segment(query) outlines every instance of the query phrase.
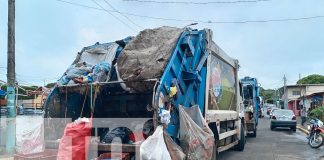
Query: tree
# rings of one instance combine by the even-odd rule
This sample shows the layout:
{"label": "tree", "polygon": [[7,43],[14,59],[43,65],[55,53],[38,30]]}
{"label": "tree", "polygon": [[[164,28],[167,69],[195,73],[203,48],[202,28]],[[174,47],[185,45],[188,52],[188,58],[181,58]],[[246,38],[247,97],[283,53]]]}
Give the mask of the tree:
{"label": "tree", "polygon": [[297,81],[297,84],[319,84],[324,83],[324,76],[316,74],[311,74],[313,75],[310,75],[301,79]]}
{"label": "tree", "polygon": [[265,89],[261,87],[260,90],[260,96],[263,96],[265,100],[269,100],[275,98],[274,96],[275,90],[271,89]]}
{"label": "tree", "polygon": [[51,88],[55,86],[57,84],[55,83],[49,83],[44,87],[49,88]]}

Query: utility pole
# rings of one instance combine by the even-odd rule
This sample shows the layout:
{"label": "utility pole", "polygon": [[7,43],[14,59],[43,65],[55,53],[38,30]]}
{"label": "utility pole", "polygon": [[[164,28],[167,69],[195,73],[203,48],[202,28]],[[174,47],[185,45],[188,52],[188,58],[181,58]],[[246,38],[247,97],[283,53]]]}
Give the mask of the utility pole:
{"label": "utility pole", "polygon": [[7,131],[6,152],[9,154],[14,154],[15,152],[16,125],[16,116],[15,95],[15,0],[8,0],[8,39],[7,44],[8,42],[7,51],[7,81],[8,85],[7,90],[7,105],[8,111],[7,122],[7,126],[6,131]]}
{"label": "utility pole", "polygon": [[288,94],[287,92],[287,88],[286,84],[287,86],[286,82],[287,80],[285,74],[283,80],[284,78],[284,109],[287,109],[288,107],[288,102],[287,98]]}
{"label": "utility pole", "polygon": [[301,74],[299,72],[299,81],[301,78]]}

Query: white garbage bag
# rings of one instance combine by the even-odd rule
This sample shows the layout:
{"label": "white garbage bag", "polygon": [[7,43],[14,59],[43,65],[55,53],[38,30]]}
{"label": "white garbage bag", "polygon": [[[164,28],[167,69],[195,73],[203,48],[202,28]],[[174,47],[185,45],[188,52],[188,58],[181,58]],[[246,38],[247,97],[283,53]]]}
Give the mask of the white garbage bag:
{"label": "white garbage bag", "polygon": [[163,126],[158,126],[153,134],[153,135],[150,136],[141,144],[140,149],[140,156],[142,160],[171,160],[171,157],[169,153],[166,145],[164,140],[163,133]]}
{"label": "white garbage bag", "polygon": [[23,116],[16,118],[16,149],[17,153],[22,154],[31,154],[43,152],[45,148],[44,137],[44,130],[43,117],[41,116]]}

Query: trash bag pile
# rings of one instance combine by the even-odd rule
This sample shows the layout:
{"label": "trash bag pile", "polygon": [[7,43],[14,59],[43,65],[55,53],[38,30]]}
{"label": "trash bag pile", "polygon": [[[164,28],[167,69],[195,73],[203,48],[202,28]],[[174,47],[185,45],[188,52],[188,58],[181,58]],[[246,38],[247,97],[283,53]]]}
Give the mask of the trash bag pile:
{"label": "trash bag pile", "polygon": [[58,80],[57,85],[69,85],[86,83],[101,82],[105,82],[109,80],[110,71],[124,47],[125,47],[127,43],[132,40],[132,37],[128,37],[126,38],[115,42],[109,43],[105,43],[101,44],[97,42],[97,43],[93,45],[88,47],[84,47],[78,54],[72,65],[69,67],[62,77]]}
{"label": "trash bag pile", "polygon": [[164,140],[163,131],[163,126],[158,126],[155,131],[153,135],[149,137],[141,144],[140,149],[140,153],[141,159],[154,160],[170,160],[171,158],[171,157],[168,150]]}
{"label": "trash bag pile", "polygon": [[183,30],[183,29],[173,27],[169,27],[163,26],[165,27],[154,28],[156,29],[146,29],[140,32],[123,50],[117,61],[118,71],[124,81],[132,81],[134,82],[128,82],[127,86],[137,91],[142,92],[148,91],[148,89],[153,88],[154,84],[146,83],[139,83],[135,81],[155,78],[159,78],[162,76],[164,69],[169,61],[171,55]]}
{"label": "trash bag pile", "polygon": [[187,108],[185,108],[180,105],[179,104],[180,127],[179,138],[180,142],[180,146],[175,143],[169,135],[165,131],[163,134],[163,126],[161,125],[157,127],[153,135],[147,138],[142,144],[140,148],[141,159],[150,159],[152,160],[157,159],[161,159],[184,160],[182,159],[195,160],[201,159],[205,160],[212,159],[213,155],[214,147],[214,137],[213,133],[205,121],[198,106],[197,105]]}
{"label": "trash bag pile", "polygon": [[118,127],[109,132],[109,129],[106,133],[101,141],[103,143],[112,143],[115,137],[116,138],[120,138],[120,139],[123,144],[128,144],[130,139],[130,136],[132,132],[129,128],[125,127]]}
{"label": "trash bag pile", "polygon": [[180,145],[186,155],[187,159],[194,159],[192,160],[201,159],[205,159],[203,160],[211,159],[213,155],[214,145],[214,137],[213,133],[205,121],[198,106],[194,106],[187,108],[185,108],[180,105],[179,104],[180,126]]}
{"label": "trash bag pile", "polygon": [[75,121],[67,124],[65,130],[64,129],[64,134],[60,141],[59,146],[57,157],[57,159],[62,160],[69,160],[73,159],[82,160],[86,160],[86,159],[88,148],[90,141],[89,137],[91,136],[92,120],[93,119],[84,118],[80,118]]}
{"label": "trash bag pile", "polygon": [[65,73],[58,82],[58,85],[67,85],[87,83],[98,82],[103,82],[107,80],[109,69],[110,71],[111,66],[109,63],[105,62],[100,62],[100,63],[93,66],[92,65],[85,62],[80,62],[70,66]]}

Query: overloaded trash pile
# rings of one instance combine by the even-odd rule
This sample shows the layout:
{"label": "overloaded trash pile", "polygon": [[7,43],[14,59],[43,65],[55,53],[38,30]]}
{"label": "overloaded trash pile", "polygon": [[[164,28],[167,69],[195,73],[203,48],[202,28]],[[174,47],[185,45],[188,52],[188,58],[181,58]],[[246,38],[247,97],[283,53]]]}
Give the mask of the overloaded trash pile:
{"label": "overloaded trash pile", "polygon": [[[177,43],[179,37],[183,30],[178,28],[168,27],[159,27],[161,28],[143,30],[123,49],[122,53],[118,59],[117,64],[119,73],[121,77],[124,81],[145,80],[145,79],[160,78],[170,58],[171,54]],[[153,88],[152,84],[147,86],[140,83],[132,82],[128,82],[127,86],[137,91],[141,92],[145,91],[149,88]]]}
{"label": "overloaded trash pile", "polygon": [[101,44],[97,42],[95,45],[83,48],[78,54],[75,60],[71,66],[67,69],[63,76],[59,79],[57,83],[59,86],[64,85],[82,84],[87,83],[104,82],[109,81],[112,65],[116,60],[121,52],[123,48],[133,37],[126,37],[125,39],[111,43],[107,43]]}
{"label": "overloaded trash pile", "polygon": [[[129,37],[120,41],[102,44],[97,43],[91,47],[86,47],[78,54],[76,59],[73,64],[69,67],[57,83],[58,86],[64,86],[102,82],[112,82],[118,80],[118,84],[126,91],[130,93],[145,93],[153,90],[154,83],[147,83],[139,82],[140,80],[157,79],[161,77],[181,34],[183,29],[168,27],[162,27],[154,29],[147,29],[142,31],[135,37]],[[213,157],[214,141],[214,136],[212,132],[209,128],[198,106],[193,106],[189,108],[180,106],[176,106],[179,110],[179,119],[180,123],[179,136],[171,138],[165,130],[168,123],[170,123],[170,110],[160,109],[157,114],[158,118],[153,118],[151,122],[146,123],[143,131],[133,131],[125,127],[118,127],[114,129],[105,131],[100,136],[100,143],[110,144],[116,137],[120,138],[123,144],[127,144],[140,145],[140,155],[142,159],[210,159]],[[66,144],[61,140],[59,151],[60,158],[65,159],[65,155],[85,159],[86,152],[79,152],[86,149],[89,142],[82,140],[80,143],[72,144],[72,155],[66,154],[64,150],[71,144]],[[82,129],[86,134],[73,129],[74,126],[80,129],[92,124],[92,116],[96,118],[92,111],[90,120],[86,122],[68,124],[63,137],[70,136],[79,138],[90,133],[88,129]],[[174,85],[169,88],[169,100],[176,96],[178,88]],[[174,138],[178,138],[179,141],[174,142]],[[92,110],[98,109],[93,107]],[[156,124],[153,120],[158,121]],[[86,101],[84,99],[83,106]]]}
{"label": "overloaded trash pile", "polygon": [[213,155],[214,143],[214,136],[212,132],[205,121],[202,115],[198,106],[194,106],[189,108],[185,108],[180,105],[179,107],[180,125],[180,132],[179,138],[180,142],[180,146],[173,141],[166,133],[163,133],[163,125],[159,125],[156,129],[152,136],[148,137],[141,145],[140,150],[141,158],[146,159],[160,159],[157,157],[163,157],[162,159],[182,160],[183,159],[193,160],[204,159],[202,160],[212,159]]}

